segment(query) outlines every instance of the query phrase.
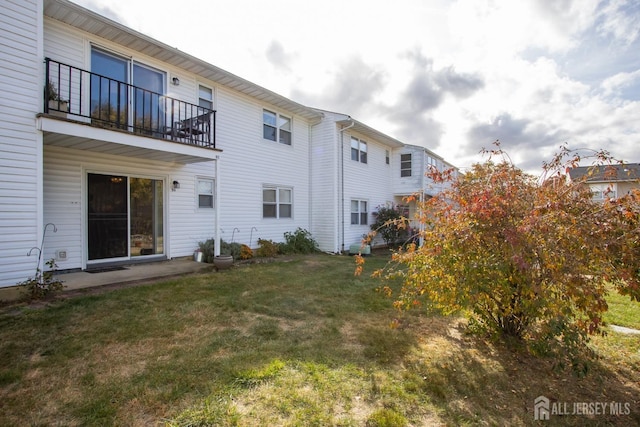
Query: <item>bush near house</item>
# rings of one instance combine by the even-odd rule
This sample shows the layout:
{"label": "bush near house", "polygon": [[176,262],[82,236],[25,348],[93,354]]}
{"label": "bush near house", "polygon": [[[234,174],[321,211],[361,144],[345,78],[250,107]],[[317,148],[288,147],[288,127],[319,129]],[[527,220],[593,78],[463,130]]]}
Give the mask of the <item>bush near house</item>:
{"label": "bush near house", "polygon": [[284,232],[285,242],[279,245],[279,252],[285,254],[307,254],[317,252],[319,251],[318,244],[313,238],[310,232],[299,227],[295,232]]}
{"label": "bush near house", "polygon": [[258,239],[259,248],[257,249],[256,254],[259,257],[274,257],[278,255],[279,251],[277,243],[271,240],[267,239]]}
{"label": "bush near house", "polygon": [[[600,203],[594,202],[589,188],[581,183],[566,184],[557,173],[577,164],[582,159],[566,148],[544,167],[551,179],[539,180],[514,166],[496,141],[497,149],[485,152],[490,158],[484,163],[475,165],[447,191],[419,204],[422,215],[424,244],[420,247],[414,244],[395,252],[392,265],[375,273],[388,280],[403,280],[403,285],[398,293],[386,285],[383,290],[396,298],[395,306],[402,310],[424,305],[445,314],[462,313],[468,318],[470,330],[489,334],[523,343],[534,354],[557,355],[557,362],[581,370],[586,366],[576,356],[583,353],[590,336],[602,333],[603,314],[607,309],[607,280],[621,294],[640,300],[640,193]],[[436,182],[442,182],[448,177],[436,171],[429,176]],[[614,161],[604,152],[597,152],[596,161]],[[357,257],[358,264],[365,260]]]}
{"label": "bush near house", "polygon": [[[247,258],[242,258],[242,245],[238,243],[228,243],[221,239],[220,248],[220,255],[229,255],[233,256],[234,260],[245,259]],[[213,263],[215,256],[215,238],[211,238],[203,242],[199,242],[198,245],[200,250],[203,254],[203,262],[209,263]]]}
{"label": "bush near house", "polygon": [[377,234],[381,236],[387,247],[392,247],[405,242],[409,238],[408,219],[403,214],[400,207],[392,203],[384,205],[378,206],[373,214],[375,221],[371,226],[372,234]]}

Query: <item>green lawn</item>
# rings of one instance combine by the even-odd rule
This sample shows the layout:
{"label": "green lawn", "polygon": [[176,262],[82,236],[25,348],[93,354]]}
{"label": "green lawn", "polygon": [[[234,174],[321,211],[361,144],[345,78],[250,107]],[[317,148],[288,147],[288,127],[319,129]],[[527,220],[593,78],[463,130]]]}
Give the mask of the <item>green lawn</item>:
{"label": "green lawn", "polygon": [[[461,319],[394,312],[390,301],[373,289],[380,283],[365,276],[355,277],[353,257],[314,255],[282,259],[274,263],[245,265],[217,273],[195,275],[176,280],[56,301],[48,305],[5,307],[0,314],[0,425],[135,425],[308,426],[537,425],[533,417],[534,399],[541,394],[557,402],[590,402],[600,401],[632,403],[630,415],[556,416],[540,425],[640,425],[640,341],[612,334],[593,341],[600,358],[585,379],[552,370],[553,360],[537,360],[526,354],[483,339],[465,335]],[[385,257],[369,257],[366,270],[385,264]],[[389,328],[395,318],[401,327]]]}
{"label": "green lawn", "polygon": [[609,308],[608,312],[605,315],[605,320],[607,323],[640,330],[640,302],[632,301],[629,297],[620,295],[615,289],[611,288],[607,300]]}

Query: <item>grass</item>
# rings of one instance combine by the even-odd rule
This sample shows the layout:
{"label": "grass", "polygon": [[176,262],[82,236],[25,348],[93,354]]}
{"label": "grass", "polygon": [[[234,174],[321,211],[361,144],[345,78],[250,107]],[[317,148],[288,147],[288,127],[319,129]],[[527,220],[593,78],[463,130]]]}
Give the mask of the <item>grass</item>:
{"label": "grass", "polygon": [[[586,379],[552,370],[553,360],[537,359],[494,342],[466,335],[461,319],[420,315],[417,311],[400,315],[391,308],[391,302],[373,290],[379,283],[367,277],[353,277],[353,258],[321,255],[295,257],[270,264],[245,265],[223,272],[195,275],[176,280],[56,301],[46,306],[6,307],[0,315],[0,425],[101,425],[238,426],[275,425],[298,426],[537,425],[533,418],[534,399],[541,394],[557,402],[619,402],[632,404],[630,415],[556,416],[540,425],[630,425],[640,423],[640,351],[637,338],[613,333],[593,340],[593,346],[599,356]],[[384,257],[369,257],[367,269],[384,264]],[[623,316],[632,324],[639,321],[639,312],[632,310]],[[395,330],[388,326],[395,320],[401,326]],[[613,315],[620,309],[612,303]]]}
{"label": "grass", "polygon": [[609,309],[604,318],[607,323],[640,330],[640,302],[632,301],[629,297],[621,295],[611,286],[607,300]]}

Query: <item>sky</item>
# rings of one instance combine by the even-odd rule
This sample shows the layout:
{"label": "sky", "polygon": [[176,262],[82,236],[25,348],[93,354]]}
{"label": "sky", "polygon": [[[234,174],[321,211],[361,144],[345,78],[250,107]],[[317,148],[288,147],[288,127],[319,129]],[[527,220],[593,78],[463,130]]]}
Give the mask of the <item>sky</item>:
{"label": "sky", "polygon": [[589,150],[607,150],[614,158],[633,163],[640,163],[640,0],[326,0],[319,2],[296,0],[180,0],[172,3],[153,0],[71,0],[149,36],[304,105],[345,114],[403,142],[426,147],[462,170],[487,159],[480,150],[493,148],[497,139],[515,165],[530,173],[541,174],[542,166],[563,145],[588,155]]}

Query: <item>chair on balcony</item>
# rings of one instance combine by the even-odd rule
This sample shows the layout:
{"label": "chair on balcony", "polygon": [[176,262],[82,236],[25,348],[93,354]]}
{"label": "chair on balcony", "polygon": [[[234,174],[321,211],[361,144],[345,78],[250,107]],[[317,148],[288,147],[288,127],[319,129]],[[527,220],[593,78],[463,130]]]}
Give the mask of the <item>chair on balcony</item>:
{"label": "chair on balcony", "polygon": [[187,143],[198,145],[210,145],[211,119],[212,112],[207,113],[203,114],[176,122],[165,130],[165,134],[170,135],[171,139],[179,139],[186,140]]}

